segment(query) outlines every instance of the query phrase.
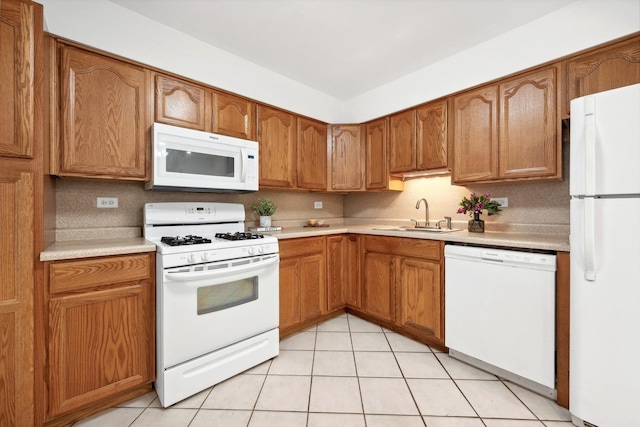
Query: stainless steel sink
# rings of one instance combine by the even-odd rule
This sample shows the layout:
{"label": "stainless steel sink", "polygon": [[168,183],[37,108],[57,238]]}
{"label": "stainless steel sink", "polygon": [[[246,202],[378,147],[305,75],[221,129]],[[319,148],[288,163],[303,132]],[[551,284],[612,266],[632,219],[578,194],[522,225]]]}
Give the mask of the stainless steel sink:
{"label": "stainless steel sink", "polygon": [[406,227],[384,226],[374,227],[373,230],[390,231],[402,231],[415,232],[438,233],[445,233],[449,232],[460,231],[461,229],[450,228],[422,227]]}

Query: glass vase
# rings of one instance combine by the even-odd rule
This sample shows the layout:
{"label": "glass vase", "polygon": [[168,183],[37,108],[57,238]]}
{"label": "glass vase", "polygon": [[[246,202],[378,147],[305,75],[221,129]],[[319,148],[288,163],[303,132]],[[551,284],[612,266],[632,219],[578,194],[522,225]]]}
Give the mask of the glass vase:
{"label": "glass vase", "polygon": [[474,217],[473,220],[469,220],[468,223],[468,231],[470,232],[483,233],[485,229],[485,225],[483,220],[480,219],[480,213],[473,213]]}

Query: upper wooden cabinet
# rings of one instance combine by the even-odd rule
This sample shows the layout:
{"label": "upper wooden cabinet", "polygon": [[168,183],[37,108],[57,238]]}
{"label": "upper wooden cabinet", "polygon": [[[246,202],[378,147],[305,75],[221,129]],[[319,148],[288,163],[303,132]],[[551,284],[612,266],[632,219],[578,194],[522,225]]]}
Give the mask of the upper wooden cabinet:
{"label": "upper wooden cabinet", "polygon": [[415,170],[420,171],[444,168],[448,167],[447,108],[447,99],[419,106],[416,110],[416,159]]}
{"label": "upper wooden cabinet", "polygon": [[204,86],[160,74],[155,74],[155,121],[162,123],[230,136],[245,139],[255,140],[255,116],[256,104],[244,98],[229,94],[214,91]]}
{"label": "upper wooden cabinet", "polygon": [[300,117],[297,120],[297,161],[296,165],[297,173],[297,187],[302,189],[319,190],[327,190],[327,124]]}
{"label": "upper wooden cabinet", "polygon": [[570,114],[570,101],[575,98],[624,86],[640,83],[640,35],[636,34],[629,39],[605,46],[565,60],[563,64],[565,69],[566,79],[565,98],[563,104],[563,118],[568,118]]}
{"label": "upper wooden cabinet", "polygon": [[382,118],[364,124],[365,158],[365,185],[367,190],[392,190],[403,191],[403,184],[400,180],[389,176],[387,150],[387,142],[388,118]]}
{"label": "upper wooden cabinet", "polygon": [[42,30],[35,28],[36,18],[33,5],[27,2],[13,0],[0,2],[0,41],[1,45],[0,54],[0,99],[2,103],[0,110],[0,155],[32,158],[33,154],[34,107],[34,66],[33,62],[35,47],[35,38]]}
{"label": "upper wooden cabinet", "polygon": [[296,117],[292,114],[270,107],[258,105],[258,132],[259,154],[259,181],[260,187],[269,188],[294,188],[296,181],[295,173],[297,137]]}
{"label": "upper wooden cabinet", "polygon": [[558,112],[558,80],[559,67],[557,64],[458,95],[452,98],[451,133],[454,160],[452,181],[457,184],[524,179],[561,179],[561,125]]}
{"label": "upper wooden cabinet", "polygon": [[416,141],[415,126],[416,110],[409,110],[389,117],[389,135],[388,139],[389,155],[389,169],[390,173],[408,172],[415,169],[416,161]]}
{"label": "upper wooden cabinet", "polygon": [[362,125],[333,125],[331,128],[331,136],[330,151],[331,155],[330,162],[331,190],[340,191],[353,191],[364,190],[365,186],[364,178],[365,166],[365,146],[362,139],[361,129]]}
{"label": "upper wooden cabinet", "polygon": [[56,174],[62,176],[97,177],[136,180],[147,179],[147,138],[150,119],[148,114],[147,83],[151,73],[147,70],[131,64],[61,44],[59,48],[60,74],[60,137]]}

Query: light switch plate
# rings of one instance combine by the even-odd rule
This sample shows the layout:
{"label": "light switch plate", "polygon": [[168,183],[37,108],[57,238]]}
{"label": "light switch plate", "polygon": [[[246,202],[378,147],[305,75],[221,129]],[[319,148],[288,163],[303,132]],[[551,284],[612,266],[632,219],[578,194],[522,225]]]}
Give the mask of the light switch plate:
{"label": "light switch plate", "polygon": [[508,207],[508,198],[504,197],[505,198],[491,198],[491,200],[496,202],[500,204],[502,209],[503,208]]}

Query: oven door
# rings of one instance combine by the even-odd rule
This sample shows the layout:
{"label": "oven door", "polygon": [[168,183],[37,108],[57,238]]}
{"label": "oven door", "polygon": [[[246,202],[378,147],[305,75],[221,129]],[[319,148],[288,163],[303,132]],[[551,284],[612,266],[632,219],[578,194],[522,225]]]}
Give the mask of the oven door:
{"label": "oven door", "polygon": [[158,355],[164,369],[278,327],[279,317],[279,254],[270,254],[262,256],[165,269],[158,290]]}

